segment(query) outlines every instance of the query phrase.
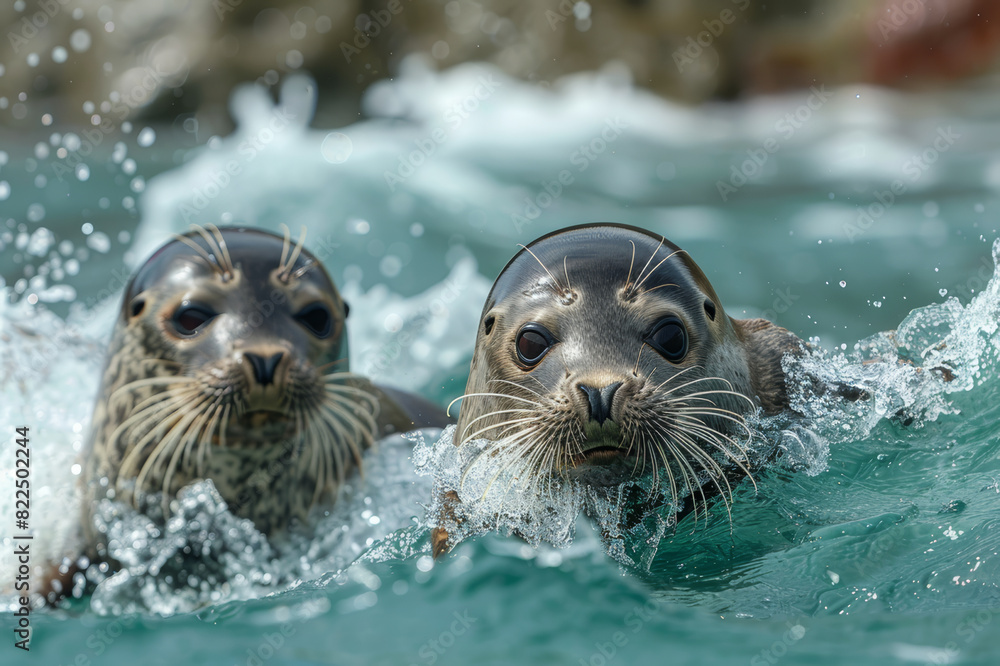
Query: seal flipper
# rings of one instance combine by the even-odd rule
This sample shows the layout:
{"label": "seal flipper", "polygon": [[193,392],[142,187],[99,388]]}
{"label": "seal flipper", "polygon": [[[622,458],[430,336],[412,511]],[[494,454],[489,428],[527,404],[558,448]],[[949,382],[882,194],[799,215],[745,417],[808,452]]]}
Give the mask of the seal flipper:
{"label": "seal flipper", "polygon": [[801,339],[783,328],[763,319],[736,320],[731,318],[730,320],[745,350],[746,354],[752,390],[756,394],[765,413],[771,415],[788,408],[789,404],[782,361],[786,353],[797,355],[804,351],[804,344]]}

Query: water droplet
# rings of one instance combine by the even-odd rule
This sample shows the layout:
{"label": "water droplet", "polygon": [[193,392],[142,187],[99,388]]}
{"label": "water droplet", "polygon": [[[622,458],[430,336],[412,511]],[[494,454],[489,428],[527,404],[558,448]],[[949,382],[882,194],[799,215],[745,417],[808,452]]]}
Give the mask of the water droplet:
{"label": "water droplet", "polygon": [[301,52],[297,50],[291,50],[287,52],[285,60],[286,65],[291,69],[297,69],[301,67],[304,61],[304,59]]}
{"label": "water droplet", "polygon": [[146,147],[150,146],[155,142],[156,136],[155,131],[149,127],[144,127],[138,134],[136,139],[139,146]]}
{"label": "water droplet", "polygon": [[110,238],[103,232],[98,231],[88,236],[86,243],[92,249],[103,254],[106,253],[110,250],[111,244]]}
{"label": "water droplet", "polygon": [[403,322],[402,318],[397,313],[391,313],[384,319],[384,326],[385,330],[391,333],[394,333],[398,331],[402,328]]}
{"label": "water droplet", "polygon": [[91,38],[90,34],[86,29],[80,28],[73,32],[70,37],[70,45],[72,49],[78,52],[84,52],[89,49],[91,42]]}
{"label": "water droplet", "polygon": [[77,150],[81,147],[81,140],[77,134],[70,132],[63,137],[63,145],[68,151],[73,152]]}
{"label": "water droplet", "polygon": [[948,293],[948,290],[944,288],[940,288],[938,292],[941,297],[946,297]]}
{"label": "water droplet", "polygon": [[76,177],[81,181],[87,181],[90,175],[90,171],[88,165],[82,163],[77,165],[75,172]]}
{"label": "water droplet", "polygon": [[127,157],[127,147],[124,142],[118,141],[114,146],[112,154],[112,161],[117,164],[119,164]]}
{"label": "water droplet", "polygon": [[31,67],[35,67],[39,64],[40,60],[38,53],[29,53],[26,59],[27,64]]}
{"label": "water droplet", "polygon": [[61,46],[58,46],[53,49],[52,54],[52,58],[54,62],[58,63],[62,63],[66,61],[68,57],[68,53],[65,48]]}
{"label": "water droplet", "polygon": [[88,222],[89,223],[85,223],[81,226],[81,230],[84,235],[89,235],[93,232],[94,228],[92,224]]}
{"label": "water droplet", "polygon": [[345,162],[350,156],[353,150],[353,145],[350,137],[345,134],[338,132],[333,132],[326,135],[321,146],[321,155],[328,163],[337,164]]}
{"label": "water droplet", "polygon": [[388,278],[396,277],[400,272],[402,268],[402,262],[399,257],[392,255],[385,255],[380,262],[380,271],[382,275]]}
{"label": "water droplet", "polygon": [[136,162],[130,158],[126,158],[122,163],[122,171],[127,174],[130,175],[134,174],[136,170]]}
{"label": "water droplet", "polygon": [[370,225],[368,221],[362,219],[358,219],[353,219],[347,221],[347,232],[359,235],[366,235],[370,230]]}
{"label": "water droplet", "polygon": [[424,233],[424,228],[422,224],[418,223],[413,223],[410,227],[410,232],[411,236],[417,238],[421,237]]}
{"label": "water droplet", "polygon": [[8,162],[8,153],[4,151],[0,151],[0,166],[5,166]]}
{"label": "water droplet", "polygon": [[49,153],[49,147],[45,142],[40,142],[35,145],[34,152],[36,158],[40,159],[44,159],[48,157]]}
{"label": "water droplet", "polygon": [[6,200],[10,196],[10,192],[11,192],[9,183],[6,181],[0,181],[0,201]]}
{"label": "water droplet", "polygon": [[882,302],[880,301],[874,301],[873,303],[874,307],[879,308],[883,307],[882,306]]}
{"label": "water droplet", "polygon": [[141,176],[137,176],[130,182],[130,187],[132,191],[138,193],[143,191],[145,187],[145,179]]}
{"label": "water droplet", "polygon": [[45,207],[37,203],[29,206],[27,210],[27,219],[32,222],[38,222],[45,218]]}
{"label": "water droplet", "polygon": [[839,283],[839,284],[841,288],[845,288],[847,285],[846,281],[842,280]]}

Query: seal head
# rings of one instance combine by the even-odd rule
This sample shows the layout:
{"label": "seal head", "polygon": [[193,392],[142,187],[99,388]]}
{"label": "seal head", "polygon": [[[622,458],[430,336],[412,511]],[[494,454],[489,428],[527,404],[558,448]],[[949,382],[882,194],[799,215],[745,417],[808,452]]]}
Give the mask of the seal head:
{"label": "seal head", "polygon": [[711,283],[687,253],[660,236],[638,228],[611,224],[592,224],[568,228],[539,238],[515,255],[498,277],[485,304],[455,439],[456,445],[483,437],[491,442],[473,462],[512,470],[520,478],[543,479],[554,474],[598,485],[616,484],[646,473],[675,500],[685,487],[693,494],[707,483],[726,494],[732,469],[748,475],[747,458],[734,433],[745,426],[743,414],[758,407],[771,414],[788,406],[781,361],[785,353],[800,348],[798,338],[765,320],[735,320],[728,317]]}
{"label": "seal head", "polygon": [[279,531],[319,502],[332,501],[348,472],[360,463],[362,451],[384,433],[421,426],[423,422],[370,382],[348,371],[346,324],[348,308],[317,258],[289,239],[251,228],[199,228],[162,246],[136,274],[128,286],[114,332],[90,436],[84,478],[89,495],[88,512],[103,495],[142,505],[147,497],[158,497],[166,511],[177,490],[197,479],[210,478],[233,513],[251,519],[265,534]]}

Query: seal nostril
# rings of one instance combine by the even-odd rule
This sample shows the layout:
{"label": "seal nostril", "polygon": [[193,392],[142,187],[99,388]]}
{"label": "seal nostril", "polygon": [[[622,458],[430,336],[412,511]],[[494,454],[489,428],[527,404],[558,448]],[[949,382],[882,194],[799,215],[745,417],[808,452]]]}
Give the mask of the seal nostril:
{"label": "seal nostril", "polygon": [[622,382],[616,382],[600,389],[581,384],[577,386],[587,396],[590,407],[590,417],[601,425],[610,417],[612,404],[615,392],[621,387]]}
{"label": "seal nostril", "polygon": [[244,356],[251,365],[255,378],[260,385],[265,386],[273,383],[275,371],[283,356],[283,352],[278,352],[265,359],[265,358],[257,354],[251,353],[245,353]]}

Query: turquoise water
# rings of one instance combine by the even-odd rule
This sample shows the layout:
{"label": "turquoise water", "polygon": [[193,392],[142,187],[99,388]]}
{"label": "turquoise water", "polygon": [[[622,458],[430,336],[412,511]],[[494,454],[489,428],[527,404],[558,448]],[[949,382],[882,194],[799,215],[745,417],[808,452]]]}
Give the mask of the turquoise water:
{"label": "turquoise water", "polygon": [[[1000,180],[996,125],[1000,96],[976,88],[941,96],[890,94],[867,88],[839,90],[789,136],[776,123],[802,107],[809,93],[699,110],[672,107],[612,81],[581,78],[557,91],[539,91],[500,77],[498,90],[457,128],[446,123],[444,110],[465,98],[482,72],[465,67],[437,77],[415,70],[369,94],[368,111],[378,119],[334,131],[287,128],[248,161],[239,148],[265,126],[272,110],[250,96],[235,101],[239,132],[190,153],[166,130],[148,148],[123,135],[141,176],[184,161],[135,190],[111,154],[94,159],[87,183],[34,187],[33,141],[15,141],[0,175],[13,186],[0,215],[15,220],[12,238],[0,252],[0,274],[13,286],[25,263],[47,261],[16,246],[18,223],[88,249],[77,276],[47,282],[73,284],[84,312],[55,302],[51,319],[7,304],[0,313],[4,375],[0,427],[30,424],[35,435],[38,545],[57,553],[73,523],[72,460],[89,417],[99,353],[115,310],[111,270],[132,266],[167,235],[193,221],[239,221],[267,227],[308,225],[309,237],[352,304],[352,368],[446,402],[462,392],[478,315],[489,284],[519,244],[563,225],[607,219],[657,230],[692,253],[734,317],[762,314],[830,351],[810,369],[842,375],[863,372],[855,359],[837,359],[871,334],[904,326],[909,353],[916,358],[943,339],[958,380],[948,387],[918,385],[903,375],[859,375],[884,402],[912,410],[911,424],[883,417],[876,405],[812,405],[809,445],[736,490],[731,527],[720,504],[707,524],[684,524],[658,542],[648,570],[622,567],[604,551],[589,520],[581,516],[569,548],[535,547],[501,534],[470,539],[433,567],[426,556],[426,532],[409,518],[422,519],[428,481],[408,468],[405,443],[388,443],[371,462],[376,473],[345,511],[353,517],[369,506],[381,523],[352,522],[341,540],[321,539],[325,573],[285,561],[259,563],[302,584],[234,586],[231,599],[167,611],[174,597],[156,585],[105,589],[64,609],[35,611],[30,654],[2,645],[4,663],[409,664],[741,664],[993,664],[1000,653],[995,611],[1000,605],[997,331],[992,255]],[[723,202],[718,188],[771,138],[780,146]],[[385,179],[439,126],[447,136],[400,184]],[[239,158],[240,174],[213,196],[196,199],[214,173]],[[579,155],[615,119],[621,130],[592,161]],[[107,253],[87,244],[82,222],[109,236]],[[574,180],[552,199],[540,196],[565,169]],[[283,103],[306,110],[308,93],[290,87]],[[897,180],[903,187],[881,211],[874,207]],[[0,519],[12,525],[11,499],[2,496]],[[46,215],[32,223],[27,209],[42,202]],[[402,330],[415,331],[417,343],[400,345]],[[13,621],[6,611],[0,621],[8,640]],[[4,436],[0,451],[10,461],[12,443]],[[121,205],[126,195],[136,198],[134,214]],[[49,350],[44,337],[66,341]],[[935,307],[908,319],[912,308]]]}

